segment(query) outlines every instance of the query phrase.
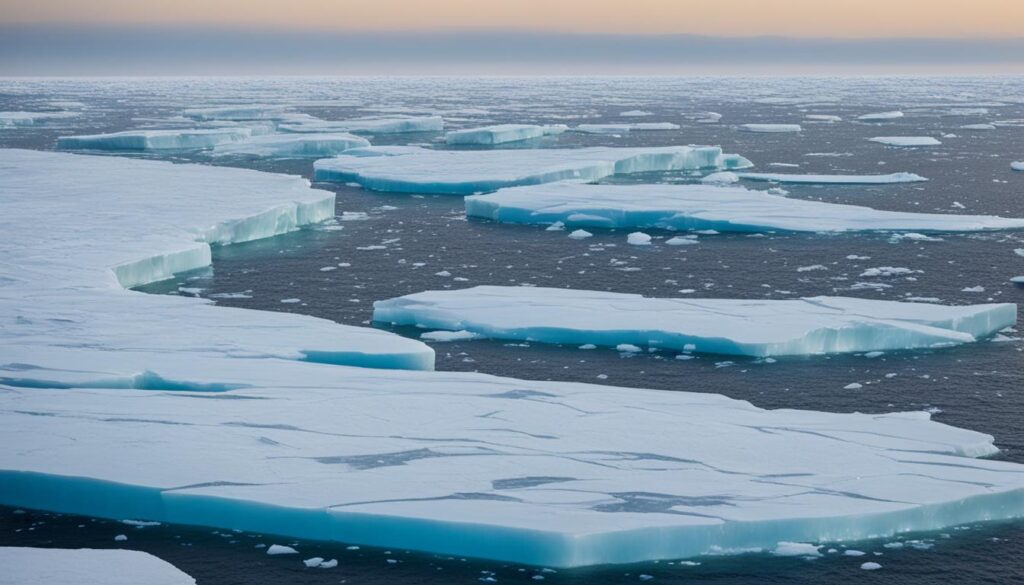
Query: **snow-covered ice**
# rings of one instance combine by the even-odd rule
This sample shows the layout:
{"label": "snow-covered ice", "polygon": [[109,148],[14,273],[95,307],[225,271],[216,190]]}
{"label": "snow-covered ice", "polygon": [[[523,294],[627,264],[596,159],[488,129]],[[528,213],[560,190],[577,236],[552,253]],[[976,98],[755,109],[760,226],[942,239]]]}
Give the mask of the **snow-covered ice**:
{"label": "snow-covered ice", "polygon": [[292,158],[321,157],[337,155],[349,149],[370,146],[369,140],[347,133],[332,133],[310,134],[274,134],[254,137],[238,142],[219,145],[214,148],[213,155],[238,155],[255,157]]}
{"label": "snow-covered ice", "polygon": [[[4,208],[5,236],[0,243],[0,332],[0,355],[16,347],[31,355],[60,347],[83,345],[119,353],[125,365],[135,369],[128,378],[107,381],[125,387],[156,387],[175,384],[150,375],[167,354],[202,356],[220,354],[278,359],[306,360],[357,365],[432,369],[434,353],[425,344],[366,328],[345,326],[310,317],[221,307],[194,297],[144,294],[125,290],[210,265],[211,247],[273,236],[335,216],[334,194],[312,189],[304,178],[238,169],[36,151],[0,150],[0,204]],[[0,378],[16,382],[23,373],[8,370]]]}
{"label": "snow-covered ice", "polygon": [[741,156],[724,154],[719,147],[692,147],[688,146],[637,148],[598,147],[571,149],[475,150],[440,150],[403,146],[385,146],[350,150],[335,158],[319,160],[314,164],[316,180],[346,183],[355,182],[370,190],[467,195],[520,185],[531,185],[568,179],[595,180],[612,175],[641,172],[724,168],[731,169],[748,167],[752,164]]}
{"label": "snow-covered ice", "polygon": [[904,117],[904,113],[901,111],[889,111],[885,112],[870,113],[858,116],[857,119],[861,121],[884,121],[898,119]]}
{"label": "snow-covered ice", "polygon": [[622,185],[561,182],[503,189],[491,194],[465,197],[466,215],[505,223],[548,224],[559,222],[572,227],[643,228],[649,227],[682,230],[703,230],[754,232],[768,230],[811,232],[886,231],[939,232],[962,232],[1009,229],[1024,229],[1024,218],[947,214],[932,214],[886,211],[865,207],[789,198],[736,186],[640,184]]}
{"label": "snow-covered ice", "polygon": [[145,552],[128,550],[69,549],[18,547],[0,547],[0,585],[195,585],[195,580],[169,563]]}
{"label": "snow-covered ice", "polygon": [[779,133],[802,132],[802,127],[798,124],[775,124],[752,123],[748,124],[741,124],[740,129],[750,132],[765,133]]}
{"label": "snow-covered ice", "polygon": [[627,133],[633,131],[654,131],[675,130],[681,128],[678,124],[667,122],[650,122],[648,123],[616,123],[594,124],[581,124],[572,128],[573,131],[591,134],[618,134]]}
{"label": "snow-covered ice", "polygon": [[388,116],[386,117],[371,117],[332,121],[322,120],[314,118],[304,118],[278,124],[281,131],[301,133],[316,132],[347,132],[359,134],[394,134],[424,132],[439,132],[444,130],[444,122],[441,116]]}
{"label": "snow-covered ice", "polygon": [[226,127],[222,128],[195,128],[152,130],[131,130],[105,134],[58,137],[57,148],[71,150],[139,151],[162,150],[203,149],[248,139],[253,135],[252,130],[244,127]]}
{"label": "snow-covered ice", "polygon": [[743,172],[736,174],[742,179],[788,183],[831,184],[889,184],[928,181],[925,177],[913,173],[903,172],[881,175],[838,175],[816,174],[787,174]]}
{"label": "snow-covered ice", "polygon": [[755,356],[803,355],[924,348],[974,342],[1016,322],[1016,305],[1008,303],[958,306],[834,297],[814,297],[786,300],[751,300],[676,298],[648,298],[640,295],[556,288],[483,286],[465,289],[421,292],[374,303],[374,321],[452,331],[469,331],[482,337],[577,345],[586,343],[609,347],[625,344],[680,351]]}
{"label": "snow-covered ice", "polygon": [[503,124],[497,125],[451,131],[446,133],[445,140],[447,144],[480,145],[492,145],[529,140],[551,135],[561,134],[567,130],[567,126],[560,125]]}
{"label": "snow-covered ice", "polygon": [[870,141],[891,146],[908,147],[937,146],[942,144],[940,141],[932,137],[924,136],[885,136],[883,137],[874,137],[869,139]]}

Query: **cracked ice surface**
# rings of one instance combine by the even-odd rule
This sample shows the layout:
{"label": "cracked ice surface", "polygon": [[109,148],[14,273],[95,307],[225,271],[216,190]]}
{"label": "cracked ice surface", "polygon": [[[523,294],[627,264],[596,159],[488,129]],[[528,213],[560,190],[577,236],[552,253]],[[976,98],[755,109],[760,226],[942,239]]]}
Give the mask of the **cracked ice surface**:
{"label": "cracked ice surface", "polygon": [[0,388],[0,496],[4,504],[116,518],[135,518],[562,567],[694,556],[716,549],[770,548],[780,541],[815,542],[856,539],[1024,514],[1024,465],[976,458],[996,452],[990,436],[929,421],[928,413],[838,414],[793,410],[765,410],[719,395],[617,388],[574,383],[532,382],[476,374],[374,370],[275,360],[245,360],[161,354],[154,374],[167,381],[201,377],[235,388],[224,392],[132,391],[94,387],[132,374],[143,357],[73,347],[41,353],[14,347],[4,361],[18,362],[22,375],[94,389]]}
{"label": "cracked ice surface", "polygon": [[660,184],[620,185],[563,182],[503,189],[493,194],[465,197],[466,215],[507,223],[550,224],[557,222],[573,226],[614,227],[649,227],[684,230],[708,229],[746,232],[768,230],[807,232],[889,231],[939,232],[962,232],[1024,228],[1024,218],[949,214],[932,214],[886,211],[865,207],[783,197],[741,187],[727,187],[712,185],[668,185]]}
{"label": "cracked ice surface", "polygon": [[594,344],[612,347],[625,344],[665,349],[754,356],[800,355],[921,348],[969,343],[1016,323],[1016,304],[954,306],[835,297],[815,297],[787,300],[751,300],[675,298],[647,298],[640,295],[556,288],[481,286],[467,289],[423,292],[374,303],[374,321],[428,328],[472,332],[482,337],[570,344]]}
{"label": "cracked ice surface", "polygon": [[0,567],[3,567],[0,583],[14,585],[83,585],[92,584],[115,585],[195,585],[195,580],[165,561],[145,552],[126,550],[61,549],[18,547],[0,547]]}
{"label": "cracked ice surface", "polygon": [[[218,307],[201,299],[150,295],[123,290],[210,265],[211,247],[273,236],[335,216],[334,194],[312,189],[303,178],[236,169],[20,150],[0,150],[0,205],[4,211],[4,236],[0,244],[0,354],[20,345],[44,354],[53,348],[82,346],[120,352],[148,352],[154,363],[139,363],[139,376],[161,360],[159,352],[294,359],[369,366],[433,369],[433,352],[424,344],[367,328],[345,326],[310,317]],[[2,372],[1,378],[16,382],[22,376],[17,372]],[[121,384],[132,387],[151,383],[127,380]]]}
{"label": "cracked ice surface", "polygon": [[315,164],[315,178],[320,181],[355,182],[370,190],[465,195],[519,185],[532,185],[568,179],[595,180],[612,175],[642,172],[708,169],[733,169],[751,166],[750,162],[740,156],[723,154],[719,147],[696,147],[684,146],[641,148],[622,148],[600,147],[572,149],[534,149],[490,151],[470,151],[436,150],[417,147],[384,146],[350,150],[336,158],[318,160]]}

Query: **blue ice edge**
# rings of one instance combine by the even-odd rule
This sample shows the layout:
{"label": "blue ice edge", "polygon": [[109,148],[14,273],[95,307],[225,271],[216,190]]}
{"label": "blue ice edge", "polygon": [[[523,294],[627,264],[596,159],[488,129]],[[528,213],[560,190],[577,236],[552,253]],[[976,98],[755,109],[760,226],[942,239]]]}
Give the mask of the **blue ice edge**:
{"label": "blue ice edge", "polygon": [[1024,488],[884,513],[862,515],[855,523],[842,516],[750,522],[726,522],[721,524],[684,527],[652,527],[584,534],[571,534],[483,524],[420,519],[338,511],[322,508],[291,508],[255,503],[243,500],[177,493],[175,489],[145,487],[85,478],[0,469],[0,504],[113,519],[127,518],[246,531],[313,540],[342,542],[551,567],[564,568],[692,557],[714,552],[740,552],[770,549],[782,541],[823,543],[889,537],[902,533],[928,531],[975,522],[1013,519],[1024,516]]}

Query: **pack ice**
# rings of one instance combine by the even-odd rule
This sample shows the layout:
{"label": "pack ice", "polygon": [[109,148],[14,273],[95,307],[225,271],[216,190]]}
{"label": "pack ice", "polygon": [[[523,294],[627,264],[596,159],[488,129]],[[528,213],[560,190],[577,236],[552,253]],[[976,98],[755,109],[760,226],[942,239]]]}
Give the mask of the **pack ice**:
{"label": "pack ice", "polygon": [[1006,218],[991,216],[911,213],[878,210],[866,207],[790,198],[735,186],[640,184],[632,185],[559,183],[502,189],[493,194],[469,196],[465,200],[466,215],[505,223],[552,224],[557,222],[576,227],[633,228],[659,228],[675,230],[705,230],[750,232],[768,230],[807,232],[891,231],[938,232],[965,232],[991,230],[1024,229],[1024,218]]}
{"label": "pack ice", "polygon": [[66,549],[15,547],[0,547],[0,585],[195,585],[195,580],[165,561],[144,552],[128,550]]}
{"label": "pack ice", "polygon": [[371,117],[334,121],[330,121],[313,118],[303,118],[281,123],[278,127],[281,131],[302,133],[307,132],[347,132],[359,134],[386,134],[428,132],[441,132],[444,127],[444,120],[439,116],[389,116],[387,117]]}
{"label": "pack ice", "polygon": [[504,124],[451,131],[446,133],[445,140],[447,144],[456,145],[493,145],[534,139],[546,136],[561,134],[569,128],[565,125]]}
{"label": "pack ice", "polygon": [[274,134],[254,137],[238,142],[217,145],[213,151],[214,156],[233,155],[254,157],[295,158],[334,156],[352,148],[365,147],[371,145],[366,139],[347,133],[324,133],[320,134]]}
{"label": "pack ice", "polygon": [[[273,236],[335,216],[333,193],[310,189],[306,179],[229,168],[19,150],[0,150],[0,203],[4,209],[5,237],[0,243],[0,331],[0,355],[17,345],[43,355],[60,346],[81,345],[150,357],[136,364],[138,377],[118,381],[123,387],[173,385],[145,374],[161,362],[163,354],[251,356],[372,366],[432,369],[434,353],[425,345],[366,328],[348,327],[313,318],[219,307],[203,300],[165,295],[150,295],[124,290],[210,265],[211,247]],[[17,380],[17,371],[3,374],[4,379]],[[37,236],[43,228],[49,233],[45,239]]]}
{"label": "pack ice", "polygon": [[753,300],[674,298],[647,298],[639,295],[594,291],[532,287],[480,286],[461,290],[427,291],[374,303],[374,321],[433,329],[468,331],[482,337],[577,345],[586,344],[614,347],[626,344],[639,347],[758,357],[859,352],[938,347],[975,341],[1016,323],[1016,304],[956,306],[834,297],[816,297],[786,300]]}
{"label": "pack ice", "polygon": [[314,164],[316,181],[355,182],[370,190],[465,195],[519,185],[530,185],[570,179],[595,180],[612,175],[642,172],[707,169],[732,169],[750,167],[751,163],[742,156],[723,154],[719,147],[698,147],[684,146],[645,148],[622,148],[600,147],[572,149],[531,149],[490,151],[440,150],[403,146],[384,146],[350,150],[335,158],[319,160]]}
{"label": "pack ice", "polygon": [[220,145],[249,139],[253,133],[252,129],[243,127],[224,127],[222,128],[192,128],[149,130],[132,130],[103,134],[58,137],[57,145],[58,149],[73,150],[138,151],[200,149],[211,148]]}
{"label": "pack ice", "polygon": [[744,172],[736,174],[739,178],[751,180],[785,183],[832,184],[889,184],[928,181],[925,177],[913,173],[901,172],[882,175],[840,175],[818,174],[789,174]]}

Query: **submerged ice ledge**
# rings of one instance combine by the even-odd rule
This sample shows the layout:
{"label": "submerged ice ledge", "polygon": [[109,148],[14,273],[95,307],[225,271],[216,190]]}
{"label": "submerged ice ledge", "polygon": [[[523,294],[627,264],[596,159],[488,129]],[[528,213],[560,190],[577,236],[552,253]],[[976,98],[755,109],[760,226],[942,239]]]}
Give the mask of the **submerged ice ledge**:
{"label": "submerged ice ledge", "polygon": [[1016,323],[1016,304],[996,304],[957,306],[833,297],[815,297],[787,300],[750,300],[681,298],[648,298],[641,295],[555,288],[482,286],[458,290],[422,292],[374,303],[374,320],[378,322],[473,333],[480,337],[576,345],[589,344],[611,347],[626,345],[670,350],[760,357],[860,352],[937,347],[973,342]]}
{"label": "submerged ice ledge", "polygon": [[368,189],[382,191],[467,195],[480,192],[487,192],[510,186],[533,185],[569,179],[595,180],[612,175],[647,172],[710,169],[737,169],[751,166],[751,162],[738,155],[723,154],[719,147],[703,146],[685,146],[638,148],[597,147],[573,149],[542,149],[490,151],[438,150],[417,147],[385,146],[349,150],[335,158],[318,160],[315,164],[315,180],[333,182],[355,182]]}
{"label": "submerged ice ledge", "polygon": [[558,222],[572,226],[614,228],[650,227],[677,230],[712,230],[747,232],[769,230],[832,233],[855,231],[961,232],[991,230],[1024,229],[1024,218],[884,211],[865,207],[783,197],[741,187],[727,187],[712,185],[670,185],[660,184],[620,185],[562,182],[550,184],[503,189],[492,194],[471,196],[464,199],[467,216],[509,223],[534,224],[552,224]]}

